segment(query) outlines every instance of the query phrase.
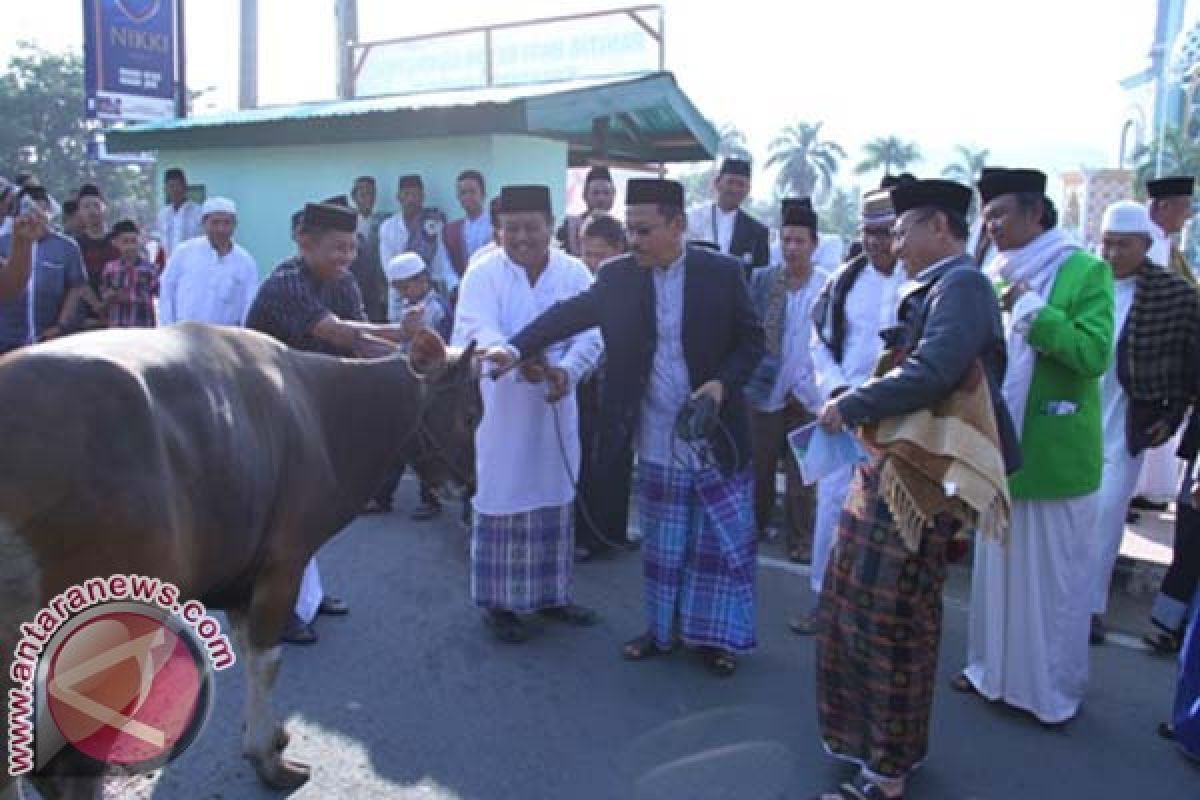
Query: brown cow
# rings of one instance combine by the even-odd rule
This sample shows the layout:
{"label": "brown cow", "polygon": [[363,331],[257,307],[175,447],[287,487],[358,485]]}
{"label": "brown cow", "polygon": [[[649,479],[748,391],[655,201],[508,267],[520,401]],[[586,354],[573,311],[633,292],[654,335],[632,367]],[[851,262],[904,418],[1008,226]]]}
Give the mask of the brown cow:
{"label": "brown cow", "polygon": [[[472,374],[471,351],[450,360],[435,333],[413,343],[431,368],[422,379],[402,356],[356,361],[290,350],[269,337],[251,331],[184,325],[152,331],[103,331],[30,348],[0,359],[0,645],[7,677],[19,626],[67,586],[117,573],[153,576],[177,585],[183,596],[227,612],[233,639],[248,679],[243,749],[266,784],[291,789],[307,781],[308,767],[283,758],[287,737],[270,708],[269,696],[280,663],[279,635],[294,604],[303,567],[320,546],[353,520],[388,467],[405,454],[425,479],[438,486],[454,473],[469,484],[473,417],[478,418],[477,384]],[[33,780],[47,796],[90,796],[99,789],[99,778],[64,781],[46,775]],[[6,776],[0,779],[0,798],[16,789]]]}

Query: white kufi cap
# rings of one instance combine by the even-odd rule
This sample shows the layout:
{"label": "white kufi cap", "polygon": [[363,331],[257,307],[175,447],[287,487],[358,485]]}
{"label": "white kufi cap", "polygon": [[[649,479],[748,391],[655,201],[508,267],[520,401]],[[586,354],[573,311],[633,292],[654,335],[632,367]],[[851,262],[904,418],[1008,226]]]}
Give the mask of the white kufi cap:
{"label": "white kufi cap", "polygon": [[1103,215],[1101,230],[1104,233],[1129,234],[1140,234],[1154,239],[1154,226],[1147,210],[1144,205],[1130,201],[1121,201],[1109,205]]}
{"label": "white kufi cap", "polygon": [[206,199],[202,207],[202,218],[214,213],[224,213],[236,216],[236,207],[233,201],[227,198],[221,197],[214,197]]}
{"label": "white kufi cap", "polygon": [[425,263],[420,255],[410,252],[406,252],[397,255],[391,259],[386,268],[385,273],[389,282],[408,279],[416,276],[426,269]]}

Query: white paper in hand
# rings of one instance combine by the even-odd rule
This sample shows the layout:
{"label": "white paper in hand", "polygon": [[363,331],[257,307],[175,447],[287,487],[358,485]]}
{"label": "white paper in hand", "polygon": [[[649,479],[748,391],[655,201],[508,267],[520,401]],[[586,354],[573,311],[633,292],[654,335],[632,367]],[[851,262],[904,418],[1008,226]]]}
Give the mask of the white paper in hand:
{"label": "white paper in hand", "polygon": [[828,433],[815,422],[788,433],[789,444],[805,485],[811,485],[840,469],[867,461],[865,449],[855,436],[847,431]]}

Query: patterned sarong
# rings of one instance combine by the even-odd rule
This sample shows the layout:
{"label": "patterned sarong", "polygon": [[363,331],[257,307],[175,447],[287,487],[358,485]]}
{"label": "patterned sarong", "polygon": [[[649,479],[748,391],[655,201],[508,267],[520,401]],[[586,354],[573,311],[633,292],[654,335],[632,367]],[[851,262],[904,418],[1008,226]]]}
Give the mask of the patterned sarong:
{"label": "patterned sarong", "polygon": [[714,469],[675,469],[639,461],[636,490],[641,531],[648,630],[662,648],[671,646],[676,629],[686,646],[715,647],[734,652],[745,652],[754,648],[756,545],[752,506],[752,478],[749,470],[727,480]]}
{"label": "patterned sarong", "polygon": [[471,598],[476,605],[484,608],[517,612],[529,612],[566,605],[570,602],[570,594],[574,551],[573,506],[569,504],[509,515],[488,515],[475,512],[471,540]]}
{"label": "patterned sarong", "polygon": [[889,777],[902,777],[919,765],[926,755],[942,619],[942,590],[945,577],[946,547],[958,524],[939,514],[921,538],[917,553],[910,552],[903,543],[887,505],[879,490],[880,478],[877,466],[865,465],[857,468],[841,518],[819,601],[820,632],[817,643],[817,694],[819,723],[824,744],[832,754]]}

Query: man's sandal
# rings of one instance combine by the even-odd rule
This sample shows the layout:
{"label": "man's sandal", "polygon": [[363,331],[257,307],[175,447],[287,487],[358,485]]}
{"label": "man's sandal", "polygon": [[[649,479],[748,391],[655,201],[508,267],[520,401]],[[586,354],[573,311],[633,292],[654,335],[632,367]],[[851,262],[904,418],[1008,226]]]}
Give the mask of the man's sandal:
{"label": "man's sandal", "polygon": [[979,694],[978,690],[968,678],[964,672],[960,672],[953,677],[949,683],[951,689],[957,692],[965,694]]}
{"label": "man's sandal", "polygon": [[622,649],[622,655],[625,660],[634,661],[639,661],[658,656],[665,656],[673,652],[673,648],[661,648],[651,633],[645,633],[626,642]]}
{"label": "man's sandal", "polygon": [[841,784],[835,792],[818,795],[814,800],[903,800],[903,795],[888,795],[876,784],[869,782],[865,782],[860,785],[845,783]]}
{"label": "man's sandal", "polygon": [[731,677],[737,669],[737,662],[736,657],[733,653],[717,648],[709,648],[704,655],[706,665],[713,674],[719,677]]}
{"label": "man's sandal", "polygon": [[1175,635],[1165,631],[1156,631],[1143,635],[1143,642],[1149,646],[1155,653],[1162,655],[1173,655],[1179,652],[1181,645],[1179,638]]}
{"label": "man's sandal", "polygon": [[573,604],[563,606],[540,609],[539,614],[545,618],[554,621],[581,627],[587,627],[595,625],[598,620],[597,613],[585,607]]}

